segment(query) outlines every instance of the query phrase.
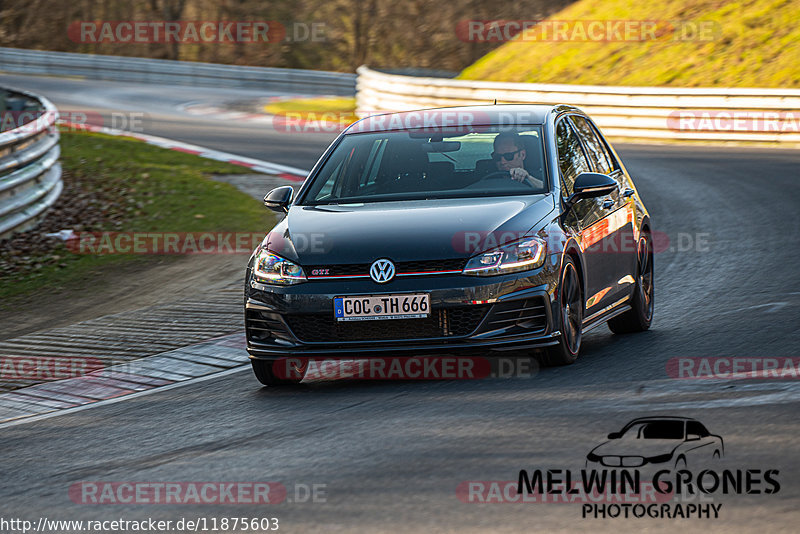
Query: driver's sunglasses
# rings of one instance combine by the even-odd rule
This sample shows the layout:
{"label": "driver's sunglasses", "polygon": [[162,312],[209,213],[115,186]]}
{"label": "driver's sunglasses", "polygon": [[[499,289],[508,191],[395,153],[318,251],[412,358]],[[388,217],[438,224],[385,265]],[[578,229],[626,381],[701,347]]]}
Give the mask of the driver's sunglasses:
{"label": "driver's sunglasses", "polygon": [[500,154],[493,152],[491,155],[492,160],[495,162],[499,162],[503,157],[507,161],[512,161],[514,158],[522,149],[519,149],[515,151]]}

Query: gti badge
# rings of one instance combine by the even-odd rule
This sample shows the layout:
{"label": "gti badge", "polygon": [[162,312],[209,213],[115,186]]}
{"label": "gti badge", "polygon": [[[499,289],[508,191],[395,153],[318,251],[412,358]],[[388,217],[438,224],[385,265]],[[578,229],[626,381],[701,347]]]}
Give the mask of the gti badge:
{"label": "gti badge", "polygon": [[386,283],[393,279],[395,275],[395,266],[389,259],[378,259],[371,264],[370,271],[370,276],[372,280],[378,283]]}

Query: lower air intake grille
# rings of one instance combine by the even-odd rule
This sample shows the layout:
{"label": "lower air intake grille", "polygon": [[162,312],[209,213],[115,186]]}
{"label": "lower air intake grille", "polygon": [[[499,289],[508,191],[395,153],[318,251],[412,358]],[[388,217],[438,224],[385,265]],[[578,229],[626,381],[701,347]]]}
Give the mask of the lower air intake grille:
{"label": "lower air intake grille", "polygon": [[543,331],[547,325],[547,318],[544,299],[539,297],[525,299],[498,303],[494,307],[482,330],[494,330],[503,328],[516,327],[522,328],[528,331]]}
{"label": "lower air intake grille", "polygon": [[252,309],[246,309],[245,322],[247,339],[256,342],[267,343],[272,341],[277,337],[284,338],[288,338],[289,336],[284,325],[275,315]]}
{"label": "lower air intake grille", "polygon": [[487,306],[478,305],[435,310],[427,319],[409,319],[339,322],[329,315],[315,314],[295,314],[283,316],[297,338],[306,342],[320,342],[423,339],[430,338],[442,338],[468,335],[476,329],[487,312]]}

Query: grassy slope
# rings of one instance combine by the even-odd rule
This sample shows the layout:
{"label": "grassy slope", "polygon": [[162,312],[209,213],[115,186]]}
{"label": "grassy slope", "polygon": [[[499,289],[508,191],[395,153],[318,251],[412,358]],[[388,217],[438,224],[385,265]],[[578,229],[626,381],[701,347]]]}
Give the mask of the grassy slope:
{"label": "grassy slope", "polygon": [[581,0],[550,18],[557,21],[580,20],[650,20],[713,21],[717,34],[707,42],[675,41],[670,34],[654,41],[628,42],[543,42],[514,40],[488,54],[462,72],[460,78],[467,79],[523,82],[619,85],[754,87],[800,87],[800,0],[661,0],[654,2],[635,0]]}
{"label": "grassy slope", "polygon": [[[127,198],[123,223],[120,227],[109,223],[102,228],[91,228],[92,231],[146,232],[185,232],[216,231],[266,232],[274,223],[274,217],[257,202],[231,185],[217,182],[206,177],[211,174],[226,174],[243,173],[242,168],[148,145],[141,142],[90,133],[65,133],[61,137],[62,154],[61,159],[65,180],[78,180]],[[0,297],[21,296],[36,291],[82,285],[97,276],[123,262],[139,261],[144,263],[158,259],[153,256],[115,255],[76,255],[62,247],[51,252],[60,255],[59,262],[65,266],[46,265],[34,271],[0,278]]]}

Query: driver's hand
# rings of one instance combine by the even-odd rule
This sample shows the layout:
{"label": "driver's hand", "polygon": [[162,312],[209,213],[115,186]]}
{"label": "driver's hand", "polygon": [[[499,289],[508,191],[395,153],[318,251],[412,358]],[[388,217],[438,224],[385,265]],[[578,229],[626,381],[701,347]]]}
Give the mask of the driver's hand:
{"label": "driver's hand", "polygon": [[523,182],[529,181],[532,177],[525,169],[521,168],[512,168],[509,172],[512,179],[516,181]]}

